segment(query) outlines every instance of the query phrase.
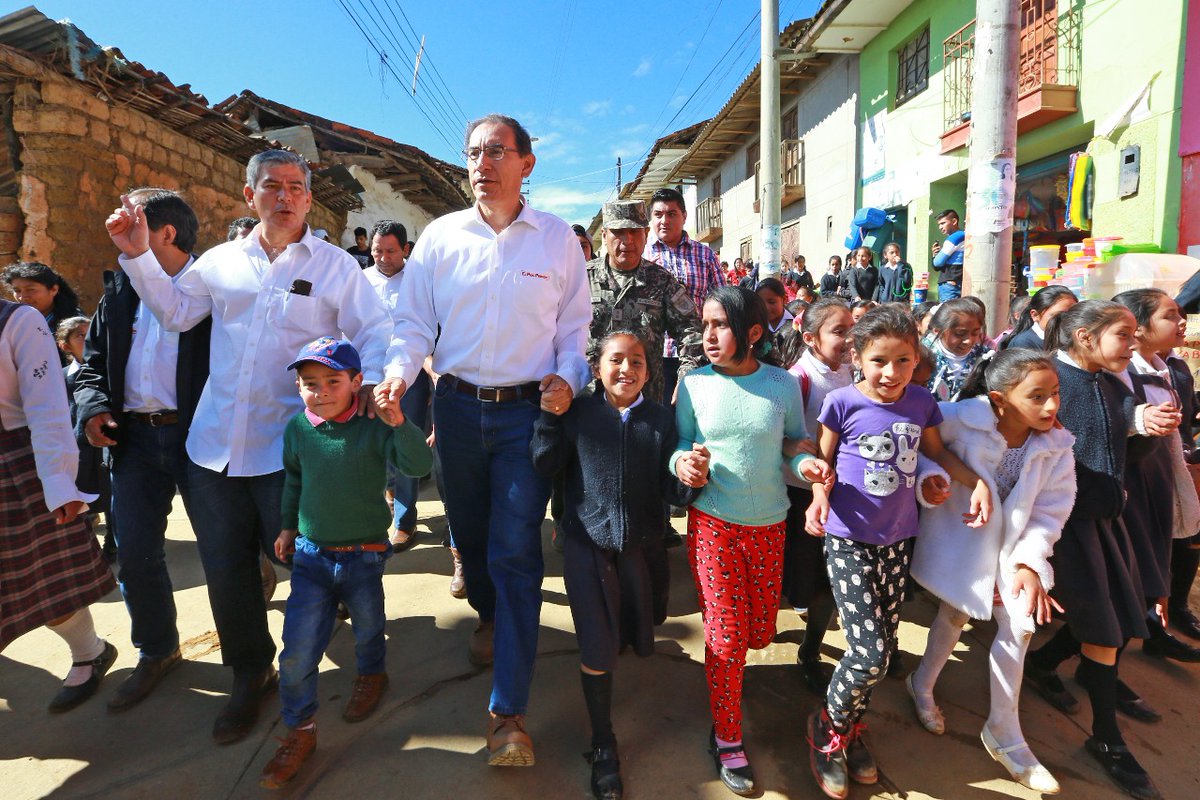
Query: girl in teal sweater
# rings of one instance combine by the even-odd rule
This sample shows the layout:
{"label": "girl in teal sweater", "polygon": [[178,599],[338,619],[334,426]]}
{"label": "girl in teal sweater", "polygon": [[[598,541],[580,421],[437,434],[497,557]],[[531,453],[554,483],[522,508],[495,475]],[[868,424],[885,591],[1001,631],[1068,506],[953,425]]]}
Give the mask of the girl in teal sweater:
{"label": "girl in teal sweater", "polygon": [[[743,674],[747,650],[764,648],[773,640],[782,568],[788,498],[780,470],[784,439],[807,439],[799,383],[784,370],[761,361],[767,349],[768,316],[764,301],[753,292],[736,286],[714,289],[702,308],[703,342],[710,365],[690,372],[679,385],[676,413],[680,442],[670,466],[685,485],[704,489],[688,513],[688,554],[704,612],[706,669],[714,725],[709,745],[722,781],[735,793],[745,795],[755,792],[753,774],[742,745],[741,704]],[[787,462],[791,471],[816,483],[833,479],[828,464],[802,452]]]}

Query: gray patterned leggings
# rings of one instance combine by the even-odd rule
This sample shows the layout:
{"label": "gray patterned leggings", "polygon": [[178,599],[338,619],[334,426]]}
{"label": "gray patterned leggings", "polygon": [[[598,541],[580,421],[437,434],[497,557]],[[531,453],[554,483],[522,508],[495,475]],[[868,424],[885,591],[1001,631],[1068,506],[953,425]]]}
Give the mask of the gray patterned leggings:
{"label": "gray patterned leggings", "polygon": [[835,730],[846,735],[867,711],[873,686],[885,675],[889,660],[896,647],[901,606],[909,574],[912,538],[887,546],[872,545],[830,535],[825,535],[825,555],[832,590],[847,641],[847,649],[833,674],[826,698],[826,710]]}

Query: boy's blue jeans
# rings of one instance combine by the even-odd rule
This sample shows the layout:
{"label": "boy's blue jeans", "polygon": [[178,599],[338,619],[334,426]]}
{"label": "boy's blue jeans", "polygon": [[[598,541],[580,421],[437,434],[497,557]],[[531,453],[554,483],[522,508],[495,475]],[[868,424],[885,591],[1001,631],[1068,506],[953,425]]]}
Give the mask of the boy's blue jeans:
{"label": "boy's blue jeans", "polygon": [[385,673],[384,597],[382,583],[384,564],[390,552],[332,552],[323,550],[301,535],[296,539],[291,578],[291,591],[286,607],[283,631],[283,649],[280,659],[280,692],[283,722],[292,729],[313,717],[317,709],[318,667],[331,638],[339,599],[347,606],[356,643],[355,648],[358,676]]}

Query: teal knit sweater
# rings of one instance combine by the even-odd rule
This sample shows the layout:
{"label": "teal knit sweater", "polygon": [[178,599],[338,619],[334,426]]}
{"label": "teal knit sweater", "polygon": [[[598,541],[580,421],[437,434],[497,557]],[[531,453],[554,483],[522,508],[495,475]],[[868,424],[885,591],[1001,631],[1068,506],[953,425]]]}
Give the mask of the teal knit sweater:
{"label": "teal knit sweater", "polygon": [[289,421],[284,434],[284,459],[285,479],[282,498],[282,527],[296,530],[318,546],[340,546],[385,541],[391,519],[384,498],[388,460],[407,476],[427,475],[432,465],[432,455],[422,432],[409,420],[395,429],[378,420],[356,415],[344,423],[325,421],[314,427],[302,411]]}
{"label": "teal knit sweater", "polygon": [[[807,438],[799,380],[780,368],[762,364],[748,376],[731,377],[715,372],[711,365],[692,371],[680,381],[676,409],[679,445],[669,464],[673,473],[678,458],[690,451],[693,443],[705,444],[711,455],[709,480],[693,506],[725,521],[746,526],[765,526],[785,520],[789,504],[781,470],[783,438]],[[798,475],[799,462],[813,456],[801,453],[787,464]]]}

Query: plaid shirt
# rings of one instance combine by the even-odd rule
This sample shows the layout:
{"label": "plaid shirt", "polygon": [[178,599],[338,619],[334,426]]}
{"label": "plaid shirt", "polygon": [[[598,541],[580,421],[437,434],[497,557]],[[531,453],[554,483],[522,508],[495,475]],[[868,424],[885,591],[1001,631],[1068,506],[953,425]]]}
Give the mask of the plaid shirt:
{"label": "plaid shirt", "polygon": [[[648,243],[643,257],[669,270],[689,291],[698,311],[702,311],[705,298],[712,289],[726,285],[726,280],[721,271],[718,258],[707,245],[692,240],[684,230],[678,246],[673,248],[658,240]],[[675,341],[666,335],[664,345],[664,357],[671,358],[678,357]]]}

